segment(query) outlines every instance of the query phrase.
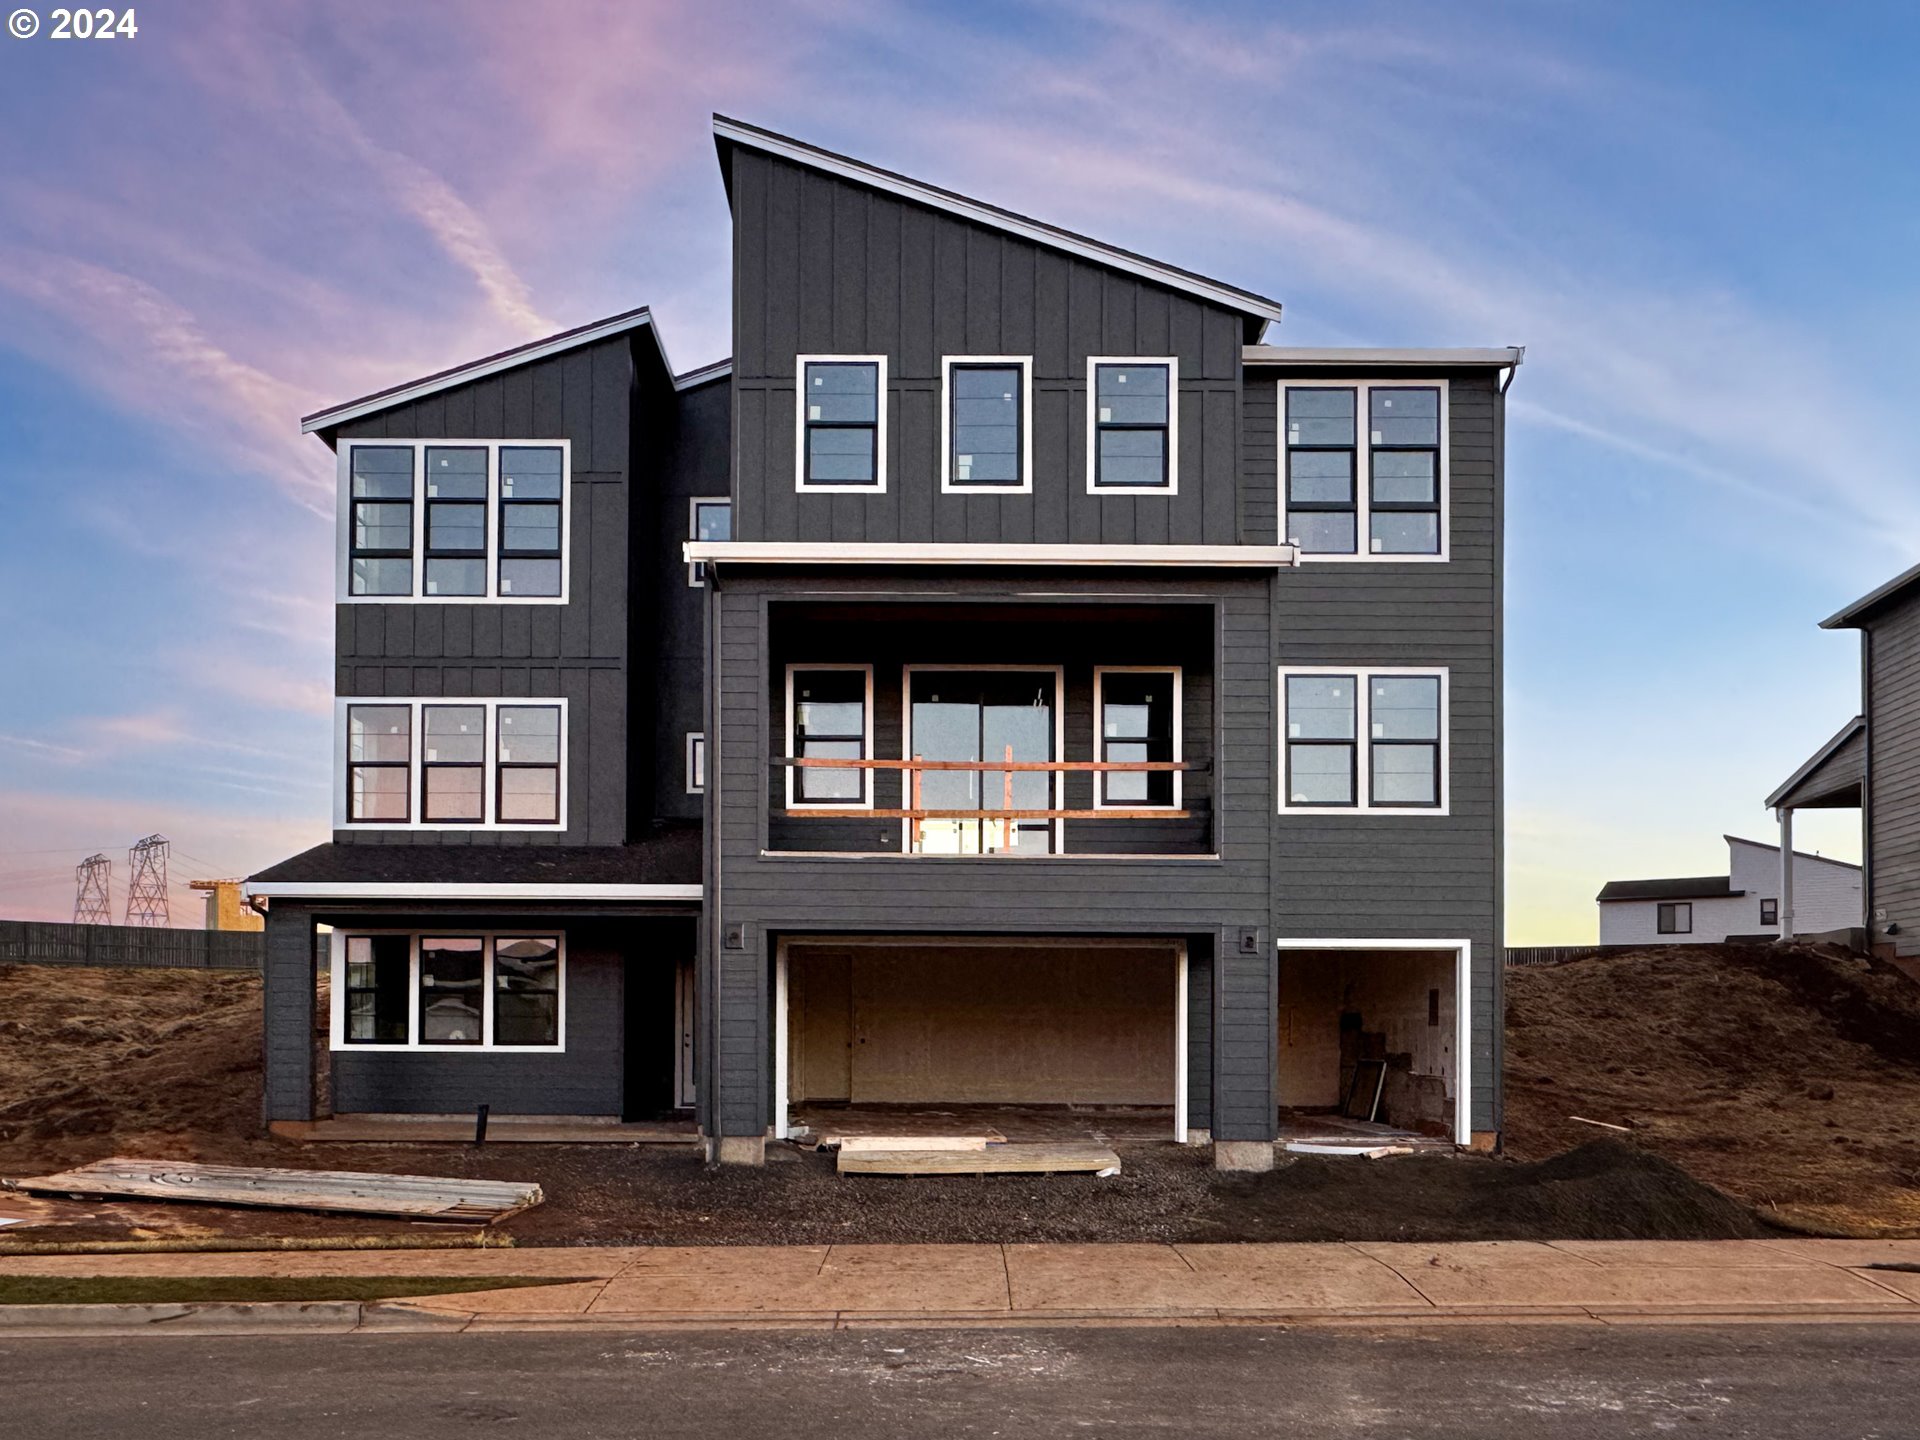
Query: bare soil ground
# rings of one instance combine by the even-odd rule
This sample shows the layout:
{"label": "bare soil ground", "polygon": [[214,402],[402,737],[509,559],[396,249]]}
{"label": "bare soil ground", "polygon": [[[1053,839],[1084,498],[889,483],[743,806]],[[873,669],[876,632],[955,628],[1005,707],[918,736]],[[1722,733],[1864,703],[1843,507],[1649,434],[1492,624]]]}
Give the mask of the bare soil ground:
{"label": "bare soil ground", "polygon": [[1571,1121],[1571,1115],[1630,1127],[1633,1143],[1748,1204],[1769,1220],[1830,1234],[1920,1232],[1920,987],[1889,965],[1829,947],[1688,945],[1654,948],[1508,972],[1506,1146],[1520,1160],[1550,1156],[1603,1132]]}
{"label": "bare soil ground", "polygon": [[[540,1182],[548,1202],[500,1227],[522,1244],[714,1244],[872,1242],[1605,1238],[1725,1238],[1770,1233],[1751,1211],[1661,1157],[1694,1167],[1694,1152],[1670,1147],[1649,1111],[1609,1110],[1580,1065],[1600,1076],[1621,1044],[1613,1032],[1665,1025],[1682,1035],[1708,994],[1676,994],[1670,1012],[1626,1002],[1603,983],[1583,999],[1553,1000],[1580,967],[1515,977],[1522,1022],[1510,1054],[1528,1163],[1482,1156],[1410,1156],[1371,1161],[1286,1156],[1271,1175],[1223,1176],[1210,1169],[1205,1151],[1123,1142],[1120,1177],[841,1179],[828,1156],[773,1145],[765,1171],[705,1167],[691,1150],[615,1145],[299,1145],[266,1137],[260,1124],[259,983],[253,976],[0,965],[0,1176],[31,1176],[115,1154],[315,1168],[475,1176]],[[0,1229],[4,1240],[61,1240],[152,1235],[355,1235],[436,1229],[386,1221],[183,1205],[0,1200],[64,1223]],[[1596,1109],[1595,1119],[1632,1118],[1650,1144],[1624,1143],[1563,1120]],[[1718,1097],[1705,1064],[1680,1090],[1673,1114]],[[1797,1011],[1807,1003],[1772,981],[1768,1004]],[[1541,1054],[1553,1054],[1560,1079],[1542,1084]],[[1850,1022],[1866,1034],[1884,1007],[1867,1009]],[[1744,1173],[1765,1172],[1770,1158],[1759,1152]],[[1580,1015],[1581,1006],[1609,1011],[1612,1018]]]}

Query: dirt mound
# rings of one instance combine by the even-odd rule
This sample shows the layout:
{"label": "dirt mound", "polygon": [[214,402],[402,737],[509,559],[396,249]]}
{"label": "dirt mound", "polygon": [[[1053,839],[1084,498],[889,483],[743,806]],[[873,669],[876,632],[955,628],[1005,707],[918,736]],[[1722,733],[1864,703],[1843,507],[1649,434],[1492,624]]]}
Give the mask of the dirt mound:
{"label": "dirt mound", "polygon": [[1595,1134],[1571,1116],[1630,1127],[1633,1142],[1783,1223],[1839,1233],[1920,1227],[1920,987],[1889,965],[1829,947],[1688,945],[1605,954],[1560,966],[1508,971],[1506,1145],[1520,1159],[1550,1156]]}
{"label": "dirt mound", "polygon": [[122,1134],[147,1136],[244,1135],[259,1128],[261,1065],[259,1033],[260,980],[252,975],[196,971],[92,969],[0,964],[0,1144],[11,1168],[30,1157],[35,1162],[99,1157],[103,1138]]}

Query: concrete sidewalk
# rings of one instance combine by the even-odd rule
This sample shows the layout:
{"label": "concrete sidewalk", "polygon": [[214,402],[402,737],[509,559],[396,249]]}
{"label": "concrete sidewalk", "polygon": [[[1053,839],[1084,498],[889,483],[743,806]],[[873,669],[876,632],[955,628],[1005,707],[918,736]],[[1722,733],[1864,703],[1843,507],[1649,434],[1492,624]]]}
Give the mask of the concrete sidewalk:
{"label": "concrete sidewalk", "polygon": [[1469,1321],[1619,1323],[1920,1320],[1920,1272],[1870,1269],[1871,1264],[1920,1264],[1920,1241],[1779,1240],[1726,1242],[1498,1242],[1453,1244],[877,1245],[314,1252],[33,1257],[0,1256],[0,1273],[52,1275],[555,1276],[568,1284],[366,1303],[121,1307],[118,1321],[99,1313],[113,1307],[0,1307],[0,1334],[66,1333],[87,1316],[122,1329],[225,1333],[256,1328],[457,1330],[560,1329],[1252,1323],[1371,1325]]}

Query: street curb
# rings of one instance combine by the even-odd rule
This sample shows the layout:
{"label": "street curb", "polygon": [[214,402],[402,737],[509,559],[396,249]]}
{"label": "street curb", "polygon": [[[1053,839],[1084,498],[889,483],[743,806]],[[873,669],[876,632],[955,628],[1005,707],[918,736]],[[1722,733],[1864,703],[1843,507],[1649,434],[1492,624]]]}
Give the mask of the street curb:
{"label": "street curb", "polygon": [[0,1339],[35,1338],[83,1333],[97,1335],[313,1333],[348,1333],[362,1325],[362,1301],[279,1301],[16,1305],[0,1306]]}

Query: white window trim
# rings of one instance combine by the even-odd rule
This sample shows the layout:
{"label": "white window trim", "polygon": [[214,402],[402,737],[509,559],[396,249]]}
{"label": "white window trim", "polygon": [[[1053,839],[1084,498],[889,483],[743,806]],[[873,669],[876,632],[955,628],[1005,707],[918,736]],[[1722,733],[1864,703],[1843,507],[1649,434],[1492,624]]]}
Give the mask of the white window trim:
{"label": "white window trim", "polygon": [[[1104,758],[1103,733],[1103,680],[1107,674],[1170,674],[1173,678],[1172,707],[1172,760],[1184,760],[1183,709],[1183,668],[1179,666],[1155,665],[1132,666],[1095,666],[1094,671],[1093,708],[1093,759],[1098,762]],[[1093,809],[1098,810],[1181,809],[1183,801],[1183,771],[1171,771],[1172,780],[1171,803],[1164,806],[1143,802],[1108,803],[1102,799],[1102,782],[1105,772],[1093,771]]]}
{"label": "white window trim", "polygon": [[[690,541],[699,541],[698,520],[700,507],[704,505],[726,505],[731,513],[732,501],[731,496],[689,496],[689,513],[688,536]],[[706,583],[703,574],[704,561],[688,561],[688,584],[690,588],[704,588]]]}
{"label": "white window trim", "polygon": [[[567,938],[562,929],[486,930],[449,926],[441,929],[335,928],[330,937],[330,1000],[329,1051],[339,1053],[401,1052],[476,1055],[521,1054],[558,1055],[566,1052],[568,971]],[[483,969],[482,1043],[474,1045],[421,1042],[412,1038],[405,1044],[349,1041],[346,1034],[347,938],[404,935],[409,939],[408,1035],[416,1038],[420,1032],[420,954],[422,938],[482,939],[485,943]],[[494,1032],[494,945],[497,939],[553,938],[558,946],[556,1041],[554,1045],[496,1045],[490,1040]]]}
{"label": "white window trim", "polygon": [[[795,705],[794,678],[796,671],[833,671],[860,672],[864,674],[863,759],[874,759],[874,668],[871,663],[790,663],[785,669],[785,740],[786,758],[793,759],[796,712]],[[796,799],[796,779],[799,767],[788,765],[786,769],[786,809],[863,811],[875,809],[875,770],[861,769],[862,799],[858,801],[809,801]]]}
{"label": "white window trim", "polygon": [[[903,665],[901,688],[902,761],[911,759],[913,753],[911,683],[913,674],[939,672],[973,673],[988,672],[1050,673],[1054,679],[1054,759],[1064,760],[1065,710],[1064,666],[1058,665],[1007,663],[930,663]],[[901,820],[900,855],[911,858],[978,860],[992,862],[1021,859],[1059,859],[1064,853],[1064,820],[1053,820],[1053,844],[1049,854],[1042,856],[1020,856],[1018,852],[953,856],[925,856],[911,849],[912,820]],[[1064,771],[1052,772],[1051,809],[1063,809]],[[900,809],[910,808],[911,796],[905,789],[906,771],[902,770],[903,790]]]}
{"label": "white window trim", "polygon": [[[796,356],[795,387],[795,487],[798,494],[846,494],[869,495],[886,493],[888,486],[888,357],[883,355],[827,354],[802,354]],[[807,366],[814,363],[839,364],[871,363],[877,366],[875,484],[808,484],[806,480]]]}
{"label": "white window trim", "polygon": [[[1448,379],[1419,377],[1408,379],[1291,379],[1278,382],[1276,432],[1278,443],[1278,508],[1282,541],[1288,542],[1288,495],[1287,392],[1291,389],[1351,389],[1356,391],[1355,452],[1356,552],[1349,554],[1299,552],[1297,563],[1366,563],[1370,564],[1445,563],[1450,560],[1450,396]],[[1437,554],[1376,554],[1365,548],[1370,542],[1371,434],[1366,425],[1370,414],[1368,392],[1372,389],[1436,388],[1439,392],[1438,513],[1439,549]]]}
{"label": "white window trim", "polygon": [[[1419,666],[1326,665],[1322,666],[1282,666],[1278,672],[1277,712],[1279,717],[1276,779],[1280,813],[1287,815],[1444,817],[1450,814],[1450,672],[1446,666]],[[1439,806],[1372,805],[1370,794],[1370,681],[1382,677],[1438,678],[1439,684]],[[1355,802],[1354,806],[1296,805],[1287,802],[1288,678],[1307,676],[1353,676],[1356,682]]]}
{"label": "white window trim", "polygon": [[688,732],[685,739],[685,774],[686,794],[705,794],[705,732]]}
{"label": "white window trim", "polygon": [[[408,697],[344,696],[335,698],[333,823],[336,830],[373,831],[516,831],[560,833],[568,829],[569,753],[569,701],[563,697],[472,697],[456,696]],[[487,818],[479,822],[428,822],[421,819],[423,772],[423,708],[430,706],[468,706],[485,708],[484,812]],[[496,822],[498,761],[497,711],[501,707],[554,707],[560,711],[559,786],[558,822]],[[411,708],[409,774],[409,821],[351,821],[348,817],[348,708],[361,705],[406,706]]]}
{"label": "white window trim", "polygon": [[[982,355],[942,356],[940,404],[940,488],[942,493],[991,496],[1033,493],[1032,430],[1032,356]],[[954,481],[951,476],[952,446],[952,370],[957,366],[1018,366],[1021,374],[1020,420],[1021,484],[1017,486],[974,484]]]}
{"label": "white window trim", "polygon": [[[1116,495],[1121,494],[1152,497],[1171,496],[1178,494],[1179,470],[1179,416],[1180,402],[1178,358],[1174,356],[1088,356],[1086,399],[1086,486],[1089,494]],[[1163,487],[1148,487],[1098,484],[1097,427],[1097,368],[1104,365],[1159,365],[1168,369],[1167,484]]]}
{"label": "white window trim", "polygon": [[[369,438],[342,439],[337,444],[336,601],[343,604],[560,605],[568,603],[571,565],[571,443],[569,439],[377,439]],[[559,448],[562,452],[560,539],[560,593],[556,596],[516,596],[499,594],[499,450],[503,448]],[[424,487],[424,453],[427,448],[484,448],[489,451],[486,508],[487,594],[477,596],[442,596],[425,594],[426,557],[425,550],[427,496]],[[352,521],[351,450],[361,446],[373,448],[411,448],[414,452],[412,507],[413,594],[399,597],[350,594]]]}

